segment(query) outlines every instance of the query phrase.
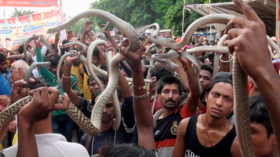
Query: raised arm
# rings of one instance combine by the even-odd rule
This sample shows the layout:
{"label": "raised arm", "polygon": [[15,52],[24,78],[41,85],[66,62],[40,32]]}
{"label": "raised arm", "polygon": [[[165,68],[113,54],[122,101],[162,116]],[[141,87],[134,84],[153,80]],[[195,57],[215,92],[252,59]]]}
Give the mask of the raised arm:
{"label": "raised arm", "polygon": [[80,104],[80,99],[78,95],[77,96],[77,92],[71,89],[71,78],[70,80],[71,72],[71,68],[73,60],[75,60],[79,58],[79,55],[72,57],[67,57],[66,60],[64,68],[63,81],[63,90],[69,97],[71,101],[74,105],[78,107]]}
{"label": "raised arm", "polygon": [[181,52],[179,52],[180,56],[179,59],[185,69],[188,79],[187,78],[189,88],[189,92],[187,100],[187,103],[189,111],[192,112],[196,111],[198,105],[200,93],[199,87],[199,83],[197,78],[195,74],[193,69],[192,68],[191,63],[186,59],[183,57]]}
{"label": "raised arm", "polygon": [[148,95],[147,90],[145,87],[144,78],[142,72],[141,62],[142,54],[145,52],[144,47],[140,41],[140,49],[136,52],[127,51],[126,55],[124,53],[126,49],[127,48],[121,48],[121,52],[126,56],[127,62],[130,66],[132,70],[133,74],[133,78],[134,94],[133,103],[135,118],[136,125],[138,129],[138,144],[148,149],[155,150],[156,148],[153,131],[153,119],[152,114],[150,110],[149,93]]}
{"label": "raised arm", "polygon": [[[38,39],[33,41],[36,43],[36,52],[37,62],[44,62],[42,52],[41,54],[40,40]],[[39,69],[44,79],[46,79],[53,75],[45,66],[39,66]]]}
{"label": "raised arm", "polygon": [[55,39],[55,46],[54,50],[57,55],[58,53],[58,49],[57,45],[59,41],[60,36],[60,32],[58,32],[57,34],[56,32]]}
{"label": "raised arm", "polygon": [[38,119],[44,115],[49,114],[49,112],[56,110],[66,110],[70,101],[66,94],[64,94],[64,100],[63,104],[56,103],[56,99],[57,100],[59,95],[59,91],[56,89],[52,87],[48,88],[44,87],[43,88],[39,88],[31,91],[29,93],[33,98],[31,102],[25,105],[18,113],[18,148],[17,157],[38,157],[38,151],[35,137],[33,129],[33,125]]}
{"label": "raised arm", "polygon": [[184,90],[187,92],[189,92],[190,89],[189,88],[188,82],[188,78],[185,71],[184,70],[183,66],[180,61],[176,58],[172,59],[172,61],[180,67],[176,68],[176,72],[177,72],[182,83],[184,87]]}
{"label": "raised arm", "polygon": [[279,106],[280,99],[279,94],[280,96],[280,81],[279,77],[274,68],[271,62],[267,45],[266,32],[265,25],[251,7],[244,2],[240,0],[234,0],[236,5],[245,15],[246,19],[237,17],[233,19],[228,23],[226,28],[226,32],[229,36],[230,40],[228,43],[230,53],[236,51],[238,59],[244,71],[254,80],[257,85],[261,95],[263,99],[269,114],[278,145],[278,149],[280,152],[280,124],[279,126],[280,118],[280,104]]}

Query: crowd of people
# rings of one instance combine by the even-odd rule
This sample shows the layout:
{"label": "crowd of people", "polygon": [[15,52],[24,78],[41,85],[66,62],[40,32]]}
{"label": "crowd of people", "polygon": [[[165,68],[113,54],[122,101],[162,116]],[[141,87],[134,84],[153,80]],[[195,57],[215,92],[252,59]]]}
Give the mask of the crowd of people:
{"label": "crowd of people", "polygon": [[[92,63],[100,69],[107,71],[105,53],[110,50],[113,56],[120,53],[126,57],[126,61],[130,68],[120,61],[117,92],[121,114],[121,122],[118,130],[114,129],[116,109],[113,104],[113,98],[110,98],[103,109],[101,131],[98,135],[94,136],[89,135],[79,128],[65,112],[71,101],[87,118],[91,118],[93,109],[102,92],[100,85],[88,71],[85,65],[79,59],[80,55],[87,55],[80,45],[65,46],[59,50],[56,46],[59,41],[59,33],[56,34],[53,46],[56,54],[51,54],[47,48],[41,43],[40,38],[34,40],[35,47],[28,46],[28,62],[24,61],[23,45],[16,51],[1,48],[0,59],[0,112],[6,109],[11,105],[30,94],[34,98],[18,111],[15,117],[11,119],[1,128],[0,135],[1,146],[0,156],[11,157],[47,157],[51,156],[60,157],[86,157],[90,156],[109,157],[123,157],[127,156],[132,157],[207,157],[211,156],[220,157],[241,157],[242,155],[236,131],[233,106],[234,102],[232,73],[230,71],[229,63],[220,62],[220,70],[217,74],[213,74],[213,62],[214,52],[206,53],[202,52],[195,55],[201,66],[198,80],[191,63],[181,54],[193,47],[207,45],[207,39],[201,36],[190,44],[178,51],[180,57],[171,59],[179,68],[172,68],[160,63],[150,71],[143,65],[149,65],[150,57],[144,52],[151,44],[146,37],[139,38],[140,48],[135,52],[128,50],[129,41],[126,37],[118,44],[110,34],[110,29],[104,30],[107,42],[94,48]],[[225,32],[229,37],[223,45],[228,47],[231,54],[235,51],[241,66],[248,76],[248,90],[250,113],[250,123],[253,148],[257,157],[279,157],[280,129],[278,123],[280,108],[278,104],[280,91],[278,87],[280,83],[279,75],[280,65],[276,59],[272,63],[267,46],[265,26],[253,10],[245,2],[234,0],[235,5],[245,14],[246,19],[238,17],[234,18],[227,24]],[[62,46],[69,42],[77,40],[87,45],[96,40],[91,31],[91,24],[87,23],[81,36],[76,38],[74,32],[69,31],[66,40],[61,41]],[[30,65],[35,62],[51,62],[46,66],[41,66],[32,70],[32,75],[28,82],[22,81]],[[151,48],[151,54],[166,53],[171,49],[157,45]],[[108,76],[96,74],[102,85],[105,89],[108,82]],[[67,57],[60,69],[57,68],[61,56],[69,52],[74,55]],[[143,81],[151,72],[151,83],[147,84]],[[58,84],[57,71],[63,84],[55,88]],[[223,61],[229,59],[229,54],[222,54]],[[57,103],[58,96],[63,96],[63,103]],[[127,82],[126,77],[132,78],[132,82]],[[75,129],[78,135],[72,135]],[[202,94],[199,88],[200,84],[202,88]],[[10,56],[17,56],[16,60]],[[172,38],[176,43],[176,37]],[[33,50],[34,56],[30,55]]]}

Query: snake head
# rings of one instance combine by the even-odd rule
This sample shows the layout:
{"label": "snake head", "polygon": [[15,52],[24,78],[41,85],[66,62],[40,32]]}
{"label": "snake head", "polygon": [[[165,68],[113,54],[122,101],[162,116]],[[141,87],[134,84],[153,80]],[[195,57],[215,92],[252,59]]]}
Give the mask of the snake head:
{"label": "snake head", "polygon": [[46,32],[49,34],[57,32],[55,28],[51,28]]}

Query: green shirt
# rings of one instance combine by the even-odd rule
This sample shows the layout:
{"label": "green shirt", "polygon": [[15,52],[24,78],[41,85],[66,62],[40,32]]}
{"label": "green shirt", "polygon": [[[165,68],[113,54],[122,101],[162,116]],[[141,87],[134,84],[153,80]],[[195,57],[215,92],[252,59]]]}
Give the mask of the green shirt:
{"label": "green shirt", "polygon": [[[58,82],[57,77],[46,68],[47,67],[41,66],[43,67],[39,67],[40,71],[41,74],[44,79],[49,86],[53,87],[57,86]],[[44,62],[42,52],[41,54],[41,49],[36,49],[36,54],[38,63],[39,62]],[[56,111],[52,112],[52,115],[66,115],[65,111],[61,110]],[[61,95],[65,94],[64,93],[62,86],[63,83],[61,83],[61,84],[57,89],[59,90],[60,94]],[[75,79],[72,75],[71,77],[71,84],[73,84],[75,83]],[[76,85],[75,90],[79,91]],[[58,68],[57,70],[59,70]]]}

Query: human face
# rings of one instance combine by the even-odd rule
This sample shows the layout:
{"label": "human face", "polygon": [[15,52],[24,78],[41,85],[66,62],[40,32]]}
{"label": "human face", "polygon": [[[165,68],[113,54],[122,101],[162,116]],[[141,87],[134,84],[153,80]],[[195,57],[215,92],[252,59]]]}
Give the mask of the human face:
{"label": "human face", "polygon": [[97,66],[101,63],[99,63],[99,58],[95,56],[92,56],[92,63],[96,66]]}
{"label": "human face", "polygon": [[103,109],[102,119],[102,123],[107,123],[112,121],[114,117],[115,113],[115,108],[114,110],[113,101],[111,97]]}
{"label": "human face", "polygon": [[207,91],[205,94],[205,99],[207,103],[207,112],[209,112],[210,116],[217,119],[222,118],[227,116],[232,112],[233,106],[233,88],[231,84],[222,82],[217,82],[210,91],[208,95]]}
{"label": "human face", "polygon": [[7,61],[6,60],[0,63],[0,70],[2,73],[6,73],[7,71]]}
{"label": "human face", "polygon": [[209,71],[201,69],[199,77],[199,81],[202,87],[202,90],[205,91],[210,85],[212,80],[211,73]]}
{"label": "human face", "polygon": [[[93,93],[97,90],[100,89],[100,88],[96,81],[95,80],[91,80],[93,81],[90,81],[88,87],[90,91],[90,93],[94,94]],[[102,85],[104,86],[103,82],[101,80]]]}
{"label": "human face", "polygon": [[198,43],[203,43],[203,39],[204,39],[201,35],[198,39]]}
{"label": "human face", "polygon": [[256,157],[263,157],[268,156],[276,149],[277,143],[276,145],[276,140],[274,134],[273,134],[268,137],[267,131],[265,127],[262,124],[254,122],[251,122],[251,134],[253,147],[256,155]]}
{"label": "human face", "polygon": [[10,45],[10,40],[6,40],[5,43],[6,41],[6,46],[9,47]]}
{"label": "human face", "polygon": [[23,79],[24,75],[23,74],[22,76],[23,72],[21,68],[17,69],[13,66],[12,66],[10,70],[10,79],[12,84],[16,81]]}
{"label": "human face", "polygon": [[208,59],[210,58],[206,58],[205,60],[205,64],[211,65],[213,63]]}
{"label": "human face", "polygon": [[166,84],[164,85],[162,90],[160,94],[159,93],[158,97],[160,101],[163,106],[163,108],[172,110],[173,109],[177,108],[178,106],[179,101],[181,96],[180,97],[179,89],[178,85],[174,83],[172,84]]}
{"label": "human face", "polygon": [[80,59],[77,59],[73,61],[73,65],[77,67],[78,66],[79,66],[81,62]]}

